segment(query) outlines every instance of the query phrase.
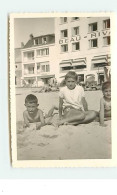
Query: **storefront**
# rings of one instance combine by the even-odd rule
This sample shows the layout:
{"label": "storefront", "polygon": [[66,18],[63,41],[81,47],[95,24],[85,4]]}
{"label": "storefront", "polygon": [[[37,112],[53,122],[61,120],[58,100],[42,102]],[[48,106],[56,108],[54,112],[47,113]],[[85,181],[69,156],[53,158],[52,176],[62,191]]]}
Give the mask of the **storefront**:
{"label": "storefront", "polygon": [[22,86],[25,87],[36,87],[36,78],[34,77],[24,77],[24,79],[22,81]]}
{"label": "storefront", "polygon": [[55,75],[53,74],[51,75],[42,75],[37,77],[37,81],[41,81],[40,80],[42,81],[44,85],[49,85],[50,84],[50,80],[53,78],[55,78]]}
{"label": "storefront", "polygon": [[106,67],[110,67],[108,65],[108,56],[110,55],[101,55],[97,56],[94,56],[92,60],[93,69],[96,70],[97,74],[97,78],[98,80],[97,79],[98,84],[102,85],[101,84],[105,81],[108,80],[107,75],[108,75],[107,72],[108,72],[106,68]]}
{"label": "storefront", "polygon": [[86,58],[77,58],[75,59],[63,60],[59,63],[60,71],[60,81],[61,81],[63,80],[65,75],[68,71],[72,70],[76,72],[78,76],[78,82],[84,82],[84,78],[86,67],[87,66],[86,63]]}

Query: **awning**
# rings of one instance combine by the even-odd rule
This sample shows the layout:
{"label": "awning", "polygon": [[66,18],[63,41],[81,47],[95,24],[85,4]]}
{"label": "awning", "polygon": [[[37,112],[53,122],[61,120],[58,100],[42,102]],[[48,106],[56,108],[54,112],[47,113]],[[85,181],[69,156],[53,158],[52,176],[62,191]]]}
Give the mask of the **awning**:
{"label": "awning", "polygon": [[107,60],[108,64],[106,65],[110,65],[111,63],[111,55],[109,53],[107,56]]}
{"label": "awning", "polygon": [[53,75],[46,75],[36,76],[42,79],[51,78],[55,77],[54,73]]}
{"label": "awning", "polygon": [[85,65],[86,67],[86,58],[77,58],[73,60],[73,64],[71,65],[75,66],[80,65]]}
{"label": "awning", "polygon": [[95,64],[105,63],[103,64],[107,63],[107,55],[102,55],[98,56],[94,56],[92,60],[92,63]]}
{"label": "awning", "polygon": [[70,60],[62,60],[60,63],[60,67],[64,67],[71,66],[72,65],[72,61]]}
{"label": "awning", "polygon": [[86,58],[76,58],[78,59],[73,59],[72,67],[73,66],[82,66],[82,65],[86,66]]}
{"label": "awning", "polygon": [[49,64],[49,61],[45,61],[43,62],[39,62],[40,65],[45,65]]}
{"label": "awning", "polygon": [[90,76],[95,77],[95,75],[93,74],[89,74],[87,75],[86,76],[86,77]]}
{"label": "awning", "polygon": [[73,66],[86,66],[86,58],[77,58],[77,59],[63,60],[60,62],[60,67],[64,67]]}
{"label": "awning", "polygon": [[33,77],[25,77],[22,79],[27,80],[35,80],[37,78]]}

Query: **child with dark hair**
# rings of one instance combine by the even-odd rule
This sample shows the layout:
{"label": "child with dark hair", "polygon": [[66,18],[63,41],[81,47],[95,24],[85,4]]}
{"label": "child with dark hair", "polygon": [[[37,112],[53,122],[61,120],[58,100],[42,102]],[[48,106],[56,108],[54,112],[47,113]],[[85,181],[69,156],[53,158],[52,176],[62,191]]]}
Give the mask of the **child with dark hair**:
{"label": "child with dark hair", "polygon": [[103,96],[100,100],[100,110],[99,115],[100,125],[103,126],[107,126],[104,124],[104,120],[109,120],[111,117],[111,83],[108,81],[102,84],[102,90]]}
{"label": "child with dark hair", "polygon": [[81,86],[77,85],[77,74],[73,71],[69,71],[65,76],[65,80],[66,86],[61,88],[59,95],[59,116],[60,120],[58,125],[67,124],[72,124],[76,125],[82,123],[88,123],[94,120],[96,116],[96,112],[94,111],[90,111],[88,110],[88,106],[85,97],[84,90]]}
{"label": "child with dark hair", "polygon": [[[39,106],[38,101],[38,100],[36,96],[32,94],[30,94],[26,96],[25,101],[26,110],[23,113],[24,123],[24,127],[29,127],[30,125],[30,123],[36,123],[36,129],[40,129],[43,126],[49,124],[51,124],[51,117],[53,113],[56,108],[54,105],[49,111],[48,113],[44,118],[43,111],[37,107]],[[45,118],[47,118],[46,122],[45,123]]]}
{"label": "child with dark hair", "polygon": [[[30,123],[36,123],[36,129],[40,129],[42,125],[43,127],[45,124],[45,122],[42,110],[38,109],[39,103],[38,105],[38,100],[36,96],[32,94],[30,94],[26,96],[25,101],[26,110],[23,113],[24,123],[24,127],[29,127]],[[40,122],[40,124],[37,123]]]}

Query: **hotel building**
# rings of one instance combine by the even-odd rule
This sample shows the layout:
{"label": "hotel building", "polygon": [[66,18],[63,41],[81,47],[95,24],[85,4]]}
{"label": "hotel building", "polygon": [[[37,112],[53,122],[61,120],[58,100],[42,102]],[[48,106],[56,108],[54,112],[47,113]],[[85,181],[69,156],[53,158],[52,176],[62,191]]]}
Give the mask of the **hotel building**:
{"label": "hotel building", "polygon": [[40,86],[44,84],[48,84],[50,79],[53,78],[55,78],[55,73],[58,74],[59,68],[59,66],[57,71],[55,64],[56,64],[56,60],[55,55],[56,57],[55,42],[55,36],[54,34],[50,34],[37,37],[33,37],[32,33],[30,36],[30,38],[26,44],[24,46],[22,50],[22,86],[28,86],[33,87]]}
{"label": "hotel building", "polygon": [[49,34],[35,37],[31,34],[28,41],[21,50],[22,62],[22,76],[21,80],[22,86],[39,86],[43,84],[48,84],[51,78],[56,78],[59,83],[64,77],[66,73],[70,70],[74,70],[78,75],[78,82],[85,82],[86,76],[89,75],[93,75],[98,84],[101,84],[104,80],[104,67],[109,67],[111,58],[110,57],[110,17],[56,17],[55,20],[55,34]]}
{"label": "hotel building", "polygon": [[62,17],[60,18],[55,18],[55,42],[58,60],[57,60],[59,68],[59,75],[60,79],[59,80],[63,79],[65,74],[70,70],[74,70],[78,75],[78,80],[84,82],[85,82],[86,76],[92,74],[95,76],[95,79],[99,85],[100,84],[104,81],[104,67],[109,65],[110,63],[110,18],[108,17]]}

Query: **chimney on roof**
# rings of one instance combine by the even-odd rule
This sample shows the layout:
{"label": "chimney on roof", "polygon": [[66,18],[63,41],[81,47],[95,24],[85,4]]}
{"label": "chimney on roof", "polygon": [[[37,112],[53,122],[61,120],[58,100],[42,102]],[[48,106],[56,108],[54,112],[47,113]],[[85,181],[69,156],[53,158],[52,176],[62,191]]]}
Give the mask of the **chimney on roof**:
{"label": "chimney on roof", "polygon": [[33,38],[33,34],[30,34],[30,40],[34,39]]}
{"label": "chimney on roof", "polygon": [[21,48],[25,47],[24,46],[24,43],[22,41],[21,43]]}

